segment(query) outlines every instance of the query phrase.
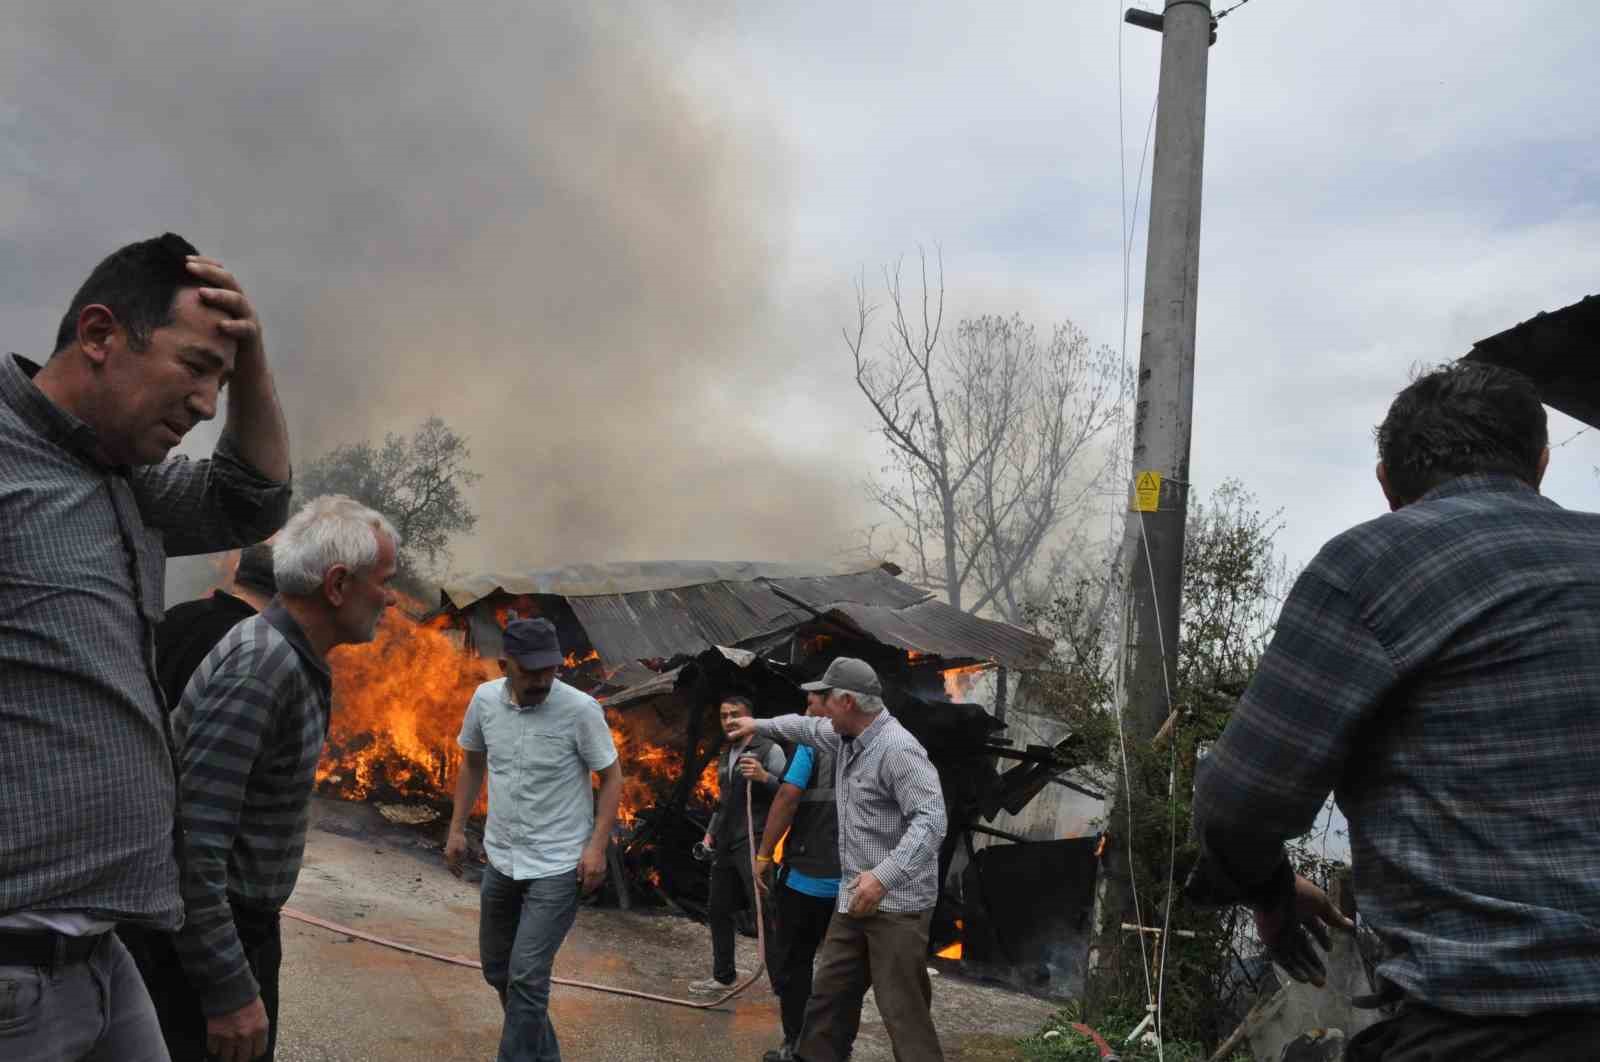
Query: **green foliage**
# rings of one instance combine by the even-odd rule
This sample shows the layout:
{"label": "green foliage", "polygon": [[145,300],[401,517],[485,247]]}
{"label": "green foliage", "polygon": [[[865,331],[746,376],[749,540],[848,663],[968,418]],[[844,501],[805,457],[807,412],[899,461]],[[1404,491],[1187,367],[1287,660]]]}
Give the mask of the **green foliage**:
{"label": "green foliage", "polygon": [[365,442],[335,448],[297,472],[296,492],[301,500],[329,493],[345,494],[389,517],[401,537],[398,584],[417,594],[425,575],[436,572],[450,557],[448,546],[453,535],[471,533],[478,519],[464,500],[463,489],[482,478],[467,466],[471,455],[466,440],[437,417],[430,417],[410,437],[388,433],[380,446]]}
{"label": "green foliage", "polygon": [[[1104,969],[1111,971],[1089,989],[1096,1020],[1112,1023],[1127,1013],[1142,1019],[1148,992],[1160,991],[1168,1059],[1179,1041],[1214,1044],[1227,1035],[1259,987],[1251,962],[1253,929],[1248,911],[1195,907],[1182,894],[1182,885],[1199,854],[1190,831],[1194,770],[1206,747],[1220,735],[1266,646],[1291,576],[1273,544],[1281,524],[1277,514],[1263,515],[1241,484],[1229,480],[1204,501],[1192,503],[1186,532],[1182,619],[1173,699],[1182,712],[1167,738],[1159,743],[1120,739],[1115,710],[1116,650],[1122,613],[1120,599],[1104,580],[1084,579],[1034,616],[1037,627],[1057,640],[1050,673],[1039,678],[1040,699],[1084,740],[1088,759],[1085,769],[1112,792],[1122,789],[1123,754],[1132,793],[1131,826],[1121,810],[1106,826],[1120,855],[1131,835],[1131,872],[1143,925],[1194,931],[1194,937],[1172,936],[1163,958],[1151,937],[1122,932]],[[1291,847],[1291,857],[1315,880],[1326,881],[1333,866],[1306,843]],[[1072,1054],[1040,1054],[1038,1058],[1077,1058]],[[1120,860],[1107,859],[1108,872],[1116,872]]]}
{"label": "green foliage", "polygon": [[[1081,1007],[1074,1004],[1062,1010],[1035,1034],[1021,1041],[1022,1057],[1029,1062],[1099,1062],[1101,1056],[1098,1048],[1090,1038],[1072,1027],[1084,1021]],[[1118,1006],[1108,1009],[1089,1025],[1127,1062],[1153,1062],[1159,1057],[1155,1047],[1142,1041],[1129,1044],[1124,1042],[1145,1016],[1144,1009]],[[1212,1052],[1199,1042],[1170,1038],[1162,1046],[1161,1057],[1168,1062],[1207,1062]],[[1226,1062],[1248,1062],[1248,1053],[1240,1053],[1229,1058]]]}

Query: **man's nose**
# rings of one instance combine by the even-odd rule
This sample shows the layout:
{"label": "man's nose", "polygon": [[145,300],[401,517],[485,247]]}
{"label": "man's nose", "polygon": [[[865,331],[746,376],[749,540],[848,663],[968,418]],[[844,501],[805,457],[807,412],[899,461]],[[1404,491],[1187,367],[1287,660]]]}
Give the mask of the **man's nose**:
{"label": "man's nose", "polygon": [[198,419],[208,421],[214,418],[217,410],[220,388],[217,382],[209,380],[200,384],[199,388],[189,395],[188,406]]}

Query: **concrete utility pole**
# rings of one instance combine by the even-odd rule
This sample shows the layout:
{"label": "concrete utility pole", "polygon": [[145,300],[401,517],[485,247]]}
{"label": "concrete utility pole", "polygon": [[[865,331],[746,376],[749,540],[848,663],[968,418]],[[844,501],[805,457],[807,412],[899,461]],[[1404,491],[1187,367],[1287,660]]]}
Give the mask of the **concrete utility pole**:
{"label": "concrete utility pole", "polygon": [[[1123,555],[1127,611],[1122,648],[1123,714],[1129,755],[1148,746],[1169,715],[1168,680],[1176,681],[1185,527],[1188,499],[1208,50],[1214,27],[1209,0],[1167,0],[1163,14],[1128,10],[1126,21],[1163,33],[1149,218],[1142,332],[1132,455],[1132,479]],[[1129,885],[1127,798],[1120,788],[1107,826],[1114,842],[1107,846],[1092,967],[1121,966],[1112,957],[1139,946],[1133,934],[1121,934],[1121,923],[1135,920]],[[1135,801],[1166,798],[1166,792],[1143,791],[1136,771],[1129,781]],[[1158,914],[1147,905],[1142,912],[1147,925],[1159,925]],[[1122,969],[1122,976],[1140,976],[1135,969]]]}

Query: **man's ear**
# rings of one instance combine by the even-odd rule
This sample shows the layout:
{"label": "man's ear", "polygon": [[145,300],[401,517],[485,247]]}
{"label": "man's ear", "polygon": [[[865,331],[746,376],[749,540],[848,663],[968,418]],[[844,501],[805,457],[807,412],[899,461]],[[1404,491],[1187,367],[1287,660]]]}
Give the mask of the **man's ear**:
{"label": "man's ear", "polygon": [[103,367],[110,354],[110,349],[115,339],[123,330],[115,315],[107,306],[92,303],[81,311],[77,323],[76,339],[79,346],[94,365]]}
{"label": "man's ear", "polygon": [[1547,471],[1551,454],[1550,448],[1546,445],[1542,450],[1538,460],[1535,477],[1533,485],[1537,490],[1541,487],[1543,479]]}
{"label": "man's ear", "polygon": [[1404,502],[1398,498],[1390,486],[1385,465],[1381,461],[1376,465],[1375,474],[1391,511],[1397,511],[1404,506]]}
{"label": "man's ear", "polygon": [[498,662],[501,673],[504,674],[509,675],[509,670],[507,662],[503,657]]}
{"label": "man's ear", "polygon": [[322,585],[323,593],[327,601],[336,608],[342,606],[347,594],[349,581],[351,577],[350,569],[344,565],[333,565],[325,571]]}

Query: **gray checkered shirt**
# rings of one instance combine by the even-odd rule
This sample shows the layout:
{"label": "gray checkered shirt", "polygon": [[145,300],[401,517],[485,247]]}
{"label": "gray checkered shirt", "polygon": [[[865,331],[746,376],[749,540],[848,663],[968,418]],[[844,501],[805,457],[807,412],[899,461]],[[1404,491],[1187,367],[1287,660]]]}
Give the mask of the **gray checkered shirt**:
{"label": "gray checkered shirt", "polygon": [[1284,603],[1274,639],[1226,730],[1199,767],[1193,821],[1212,877],[1238,897],[1263,902],[1283,869],[1283,842],[1310,829],[1331,788],[1349,822],[1358,908],[1388,945],[1379,973],[1412,1000],[1455,1013],[1510,1016],[1558,1009],[1600,1009],[1600,684],[1600,515],[1565,510],[1512,476],[1454,478],[1411,505],[1347,531],[1324,546]]}
{"label": "gray checkered shirt", "polygon": [[262,541],[286,521],[290,490],[244,465],[226,435],[210,461],[179,459],[132,469],[108,469],[93,460],[93,430],[52,403],[30,380],[38,367],[13,355],[0,358],[0,755],[0,916],[26,911],[76,911],[98,918],[176,928],[182,913],[174,848],[175,773],[153,654],[153,630],[162,615],[165,557],[223,550]]}
{"label": "gray checkered shirt", "polygon": [[756,721],[758,733],[824,748],[835,753],[835,792],[838,805],[838,839],[843,882],[836,910],[846,912],[849,902],[848,884],[856,875],[870,870],[887,889],[879,909],[895,913],[932,910],[938,897],[938,854],[948,823],[938,775],[921,744],[885,710],[856,738],[843,740],[828,719],[790,715]]}

